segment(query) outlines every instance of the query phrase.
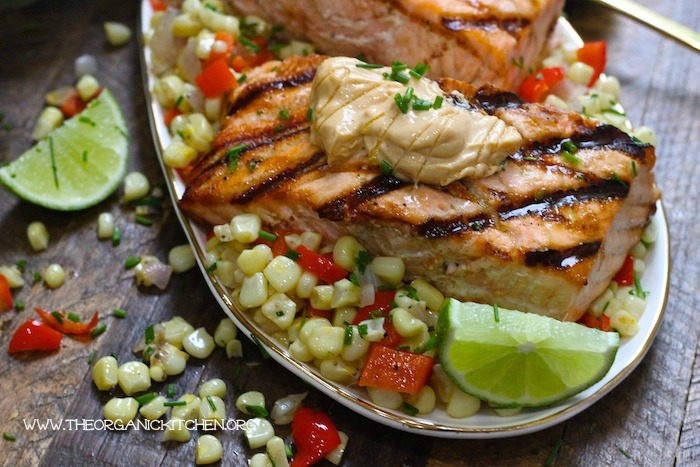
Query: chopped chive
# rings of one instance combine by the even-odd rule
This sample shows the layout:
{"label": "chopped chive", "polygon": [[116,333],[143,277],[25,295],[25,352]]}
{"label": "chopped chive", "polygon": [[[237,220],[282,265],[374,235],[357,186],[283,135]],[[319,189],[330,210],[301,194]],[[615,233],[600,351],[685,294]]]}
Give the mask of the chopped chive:
{"label": "chopped chive", "polygon": [[166,396],[170,399],[172,399],[174,397],[175,393],[175,386],[173,383],[169,383],[166,388]]}
{"label": "chopped chive", "polygon": [[76,314],[72,312],[69,312],[67,316],[67,318],[71,321],[76,322],[80,322],[81,320],[81,318]]}
{"label": "chopped chive", "polygon": [[546,459],[544,463],[544,467],[550,467],[554,462],[557,456],[562,444],[563,440],[561,438],[556,441],[556,442],[550,453]]}
{"label": "chopped chive", "polygon": [[155,332],[154,327],[155,326],[151,325],[145,329],[145,340],[146,344],[150,344],[154,342],[155,336]]}
{"label": "chopped chive", "polygon": [[206,272],[208,273],[212,273],[216,271],[218,266],[216,261],[209,266],[206,268]]}
{"label": "chopped chive", "polygon": [[140,215],[135,215],[135,222],[141,225],[149,227],[153,225],[153,220],[147,217]]}
{"label": "chopped chive", "polygon": [[257,417],[263,417],[263,418],[268,416],[268,412],[265,407],[261,406],[255,406],[247,405],[246,407],[245,405],[246,412]]}
{"label": "chopped chive", "polygon": [[19,312],[24,310],[25,308],[25,302],[21,300],[17,300],[16,302],[15,300],[15,310]]}
{"label": "chopped chive", "polygon": [[273,130],[278,133],[283,131],[285,127],[281,124],[280,124],[276,126],[275,126]]}
{"label": "chopped chive", "polygon": [[627,188],[627,186],[626,182],[619,177],[619,175],[614,172],[612,172],[611,175],[611,179],[619,183],[624,187]]}
{"label": "chopped chive", "polygon": [[605,109],[605,113],[612,113],[612,114],[624,117],[626,117],[626,113],[618,111],[618,110],[611,108],[606,110]]}
{"label": "chopped chive", "polygon": [[152,356],[154,352],[154,347],[150,345],[147,345],[144,349],[142,353],[142,361],[147,364],[149,364]]}
{"label": "chopped chive", "polygon": [[397,105],[401,111],[404,114],[408,112],[408,108],[407,103],[405,103],[401,95],[397,93],[394,97],[394,100]]}
{"label": "chopped chive", "polygon": [[307,109],[306,118],[307,121],[311,121],[313,118],[314,110],[311,106]]}
{"label": "chopped chive", "polygon": [[275,312],[276,316],[281,317],[285,315],[285,312],[281,310],[279,310]]}
{"label": "chopped chive", "polygon": [[370,69],[376,69],[383,68],[383,65],[378,64],[364,63],[360,63],[355,65],[357,68]]}
{"label": "chopped chive", "polygon": [[249,39],[243,36],[239,36],[238,40],[241,44],[249,50],[255,53],[261,52],[261,48],[257,44],[253,42]]}
{"label": "chopped chive", "polygon": [[135,397],[135,399],[140,406],[145,405],[154,400],[157,396],[158,395],[154,392],[150,392],[137,397]]}
{"label": "chopped chive", "polygon": [[233,171],[238,167],[238,163],[241,153],[249,147],[245,144],[241,144],[233,147],[227,150],[225,155],[227,160],[227,166],[229,171]]}
{"label": "chopped chive", "polygon": [[579,164],[581,161],[581,159],[577,157],[567,150],[565,150],[561,152],[561,154],[562,158],[566,160],[568,162],[575,165]]}
{"label": "chopped chive", "polygon": [[28,262],[24,259],[17,261],[16,265],[20,272],[24,272],[24,270],[26,267]]}
{"label": "chopped chive", "polygon": [[413,69],[409,70],[409,74],[415,78],[418,79],[422,78],[425,74],[429,71],[430,67],[429,65],[422,63],[418,63]]}
{"label": "chopped chive", "polygon": [[622,448],[618,448],[618,449],[627,459],[631,459],[632,457],[630,453],[624,449]]}
{"label": "chopped chive", "polygon": [[120,245],[121,239],[121,231],[119,227],[114,227],[114,230],[112,236],[112,245],[116,247]]}
{"label": "chopped chive", "polygon": [[260,230],[258,236],[263,239],[267,241],[273,242],[277,239],[277,235],[273,234],[264,230]]}
{"label": "chopped chive", "polygon": [[241,84],[247,80],[247,74],[241,74],[237,79],[238,84]]}
{"label": "chopped chive", "polygon": [[127,257],[124,264],[126,269],[130,269],[134,267],[140,263],[141,261],[140,257],[130,256],[128,257]]}
{"label": "chopped chive", "polygon": [[8,441],[16,441],[16,436],[7,432],[3,432],[3,438]]}
{"label": "chopped chive", "polygon": [[418,111],[428,110],[432,108],[433,104],[434,103],[414,96],[412,106],[414,110],[420,110]]}
{"label": "chopped chive", "polygon": [[396,286],[391,284],[382,284],[377,287],[377,290],[382,291],[392,290],[396,290]]}
{"label": "chopped chive", "polygon": [[500,322],[500,320],[499,307],[495,303],[491,306],[493,307],[494,319],[495,322]]}
{"label": "chopped chive", "polygon": [[285,454],[287,458],[291,458],[293,457],[293,453],[291,444],[289,443],[284,443],[285,450]]}
{"label": "chopped chive", "polygon": [[523,157],[523,160],[528,161],[537,161],[537,158],[533,156],[529,155]]}
{"label": "chopped chive", "polygon": [[419,411],[416,407],[406,402],[404,402],[402,406],[402,411],[408,415],[413,416],[417,415]]}
{"label": "chopped chive", "polygon": [[50,136],[48,137],[49,141],[49,146],[50,152],[51,164],[55,186],[58,190],[59,188],[59,182],[57,174],[57,169],[54,150],[53,138]]}
{"label": "chopped chive", "polygon": [[364,250],[360,250],[354,260],[354,262],[360,274],[364,274],[367,267],[372,260],[371,256],[368,252]]}
{"label": "chopped chive", "polygon": [[344,345],[351,345],[353,340],[353,331],[351,326],[346,326],[345,328],[344,341]]}
{"label": "chopped chive", "polygon": [[297,251],[290,249],[289,248],[285,254],[285,256],[293,260],[294,261],[298,261],[301,256]]}
{"label": "chopped chive", "polygon": [[289,110],[285,108],[284,108],[279,111],[279,118],[283,120],[288,120],[290,117]]}
{"label": "chopped chive", "polygon": [[444,97],[440,95],[439,95],[437,96],[436,96],[434,101],[433,104],[433,108],[435,109],[440,109],[444,100]]}
{"label": "chopped chive", "polygon": [[354,272],[351,272],[348,277],[348,280],[352,281],[350,282],[352,283],[358,287],[360,287],[361,286],[359,280],[357,276]]}
{"label": "chopped chive", "polygon": [[91,330],[90,334],[92,338],[94,338],[100,335],[105,332],[107,328],[105,324],[101,324]]}
{"label": "chopped chive", "polygon": [[37,272],[34,272],[33,278],[35,283],[38,282],[40,282],[42,279],[43,278],[40,272],[36,271]]}
{"label": "chopped chive", "polygon": [[174,104],[174,108],[177,109],[178,109],[182,102],[183,102],[184,98],[184,96],[183,95],[179,95],[176,100]]}
{"label": "chopped chive", "polygon": [[177,401],[167,401],[163,403],[163,406],[168,407],[184,406],[187,405],[187,402],[183,400],[179,400]]}
{"label": "chopped chive", "polygon": [[639,276],[636,271],[633,271],[633,279],[635,288],[635,292],[638,297],[643,299],[647,297],[649,294],[649,292],[643,290]]}
{"label": "chopped chive", "polygon": [[631,164],[633,175],[636,178],[638,176],[637,165],[636,166],[636,161],[632,160],[631,163]]}
{"label": "chopped chive", "polygon": [[406,294],[412,299],[420,302],[420,298],[417,292],[417,289],[407,284],[402,285],[402,290],[405,290]]}
{"label": "chopped chive", "polygon": [[209,405],[212,411],[215,412],[217,408],[215,403],[211,395],[207,395],[206,398]]}
{"label": "chopped chive", "polygon": [[52,315],[59,325],[62,325],[63,323],[63,316],[60,312],[56,311],[52,311],[50,314]]}
{"label": "chopped chive", "polygon": [[271,357],[270,356],[267,350],[255,335],[251,334],[251,338],[259,349],[264,359],[268,359]]}
{"label": "chopped chive", "polygon": [[562,142],[562,147],[567,151],[572,152],[570,153],[575,153],[578,151],[578,147],[569,139],[567,139]]}
{"label": "chopped chive", "polygon": [[408,86],[402,98],[405,104],[408,105],[413,98],[414,96],[414,89],[412,86]]}
{"label": "chopped chive", "polygon": [[90,354],[87,360],[87,364],[90,365],[91,365],[94,360],[96,356],[96,350],[93,350]]}
{"label": "chopped chive", "polygon": [[369,315],[370,319],[378,319],[383,317],[382,312],[379,310],[373,310]]}
{"label": "chopped chive", "polygon": [[408,345],[401,345],[403,346],[398,346],[394,349],[401,351],[408,351],[410,350],[410,346]]}
{"label": "chopped chive", "polygon": [[415,353],[424,353],[434,349],[437,347],[437,336],[435,335],[431,335],[429,339],[422,346],[418,347],[415,351]]}
{"label": "chopped chive", "polygon": [[96,125],[96,124],[93,120],[86,116],[82,115],[78,117],[78,120],[79,122],[87,124],[93,127],[97,126]]}
{"label": "chopped chive", "polygon": [[359,325],[358,326],[358,333],[363,339],[368,333],[368,325],[366,324],[361,324]]}
{"label": "chopped chive", "polygon": [[126,311],[122,309],[115,309],[113,312],[113,314],[115,318],[124,319],[126,316]]}

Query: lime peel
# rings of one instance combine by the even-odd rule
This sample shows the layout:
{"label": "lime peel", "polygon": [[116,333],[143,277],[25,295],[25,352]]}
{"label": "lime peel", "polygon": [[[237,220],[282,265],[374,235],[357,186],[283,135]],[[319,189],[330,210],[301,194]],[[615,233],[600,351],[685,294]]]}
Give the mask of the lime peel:
{"label": "lime peel", "polygon": [[104,88],[99,96],[90,102],[84,110],[53,131],[14,161],[0,168],[0,181],[22,199],[55,210],[69,211],[87,208],[101,202],[117,189],[126,172],[127,166],[129,139],[124,118],[118,105],[111,93]]}
{"label": "lime peel", "polygon": [[450,298],[442,307],[438,323],[438,351],[443,369],[461,390],[495,406],[506,407],[544,406],[569,398],[600,381],[610,369],[619,346],[619,335],[614,332],[605,332],[570,322],[562,322],[549,317],[500,308],[497,322],[494,318],[494,306],[473,303],[463,303]]}

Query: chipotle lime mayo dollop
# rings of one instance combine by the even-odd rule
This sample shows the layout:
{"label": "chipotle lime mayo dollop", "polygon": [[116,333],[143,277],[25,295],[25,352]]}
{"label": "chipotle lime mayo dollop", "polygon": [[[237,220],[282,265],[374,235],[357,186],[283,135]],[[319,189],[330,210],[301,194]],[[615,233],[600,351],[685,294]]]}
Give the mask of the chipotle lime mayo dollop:
{"label": "chipotle lime mayo dollop", "polygon": [[417,78],[404,72],[403,81],[408,76],[406,84],[392,79],[392,69],[387,67],[372,68],[357,59],[344,57],[334,57],[326,60],[319,66],[313,84],[311,95],[312,120],[311,125],[311,140],[327,154],[329,164],[354,157],[368,157],[373,162],[390,169],[393,175],[403,180],[444,186],[462,178],[483,178],[496,172],[505,158],[518,150],[523,139],[516,129],[497,118],[480,111],[457,106],[451,96],[446,96],[437,83],[424,77]]}

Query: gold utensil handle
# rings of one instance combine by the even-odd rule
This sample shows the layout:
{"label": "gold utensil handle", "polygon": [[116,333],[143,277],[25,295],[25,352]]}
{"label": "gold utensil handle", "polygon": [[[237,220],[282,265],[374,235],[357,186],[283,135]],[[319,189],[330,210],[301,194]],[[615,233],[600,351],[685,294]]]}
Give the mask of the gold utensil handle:
{"label": "gold utensil handle", "polygon": [[616,11],[640,22],[697,51],[700,51],[700,33],[693,30],[674,21],[664,17],[630,0],[592,0],[595,2],[606,6]]}

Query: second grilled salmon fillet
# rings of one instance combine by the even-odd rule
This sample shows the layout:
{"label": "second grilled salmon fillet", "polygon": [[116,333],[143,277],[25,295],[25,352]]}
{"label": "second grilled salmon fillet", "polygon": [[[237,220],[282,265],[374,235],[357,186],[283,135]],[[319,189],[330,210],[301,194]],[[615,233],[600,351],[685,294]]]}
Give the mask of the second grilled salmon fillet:
{"label": "second grilled salmon fillet", "polygon": [[[192,217],[211,224],[225,223],[240,212],[255,212],[271,227],[282,230],[313,230],[331,241],[347,234],[354,235],[372,254],[404,257],[408,275],[426,277],[446,295],[575,321],[606,287],[647,224],[658,199],[653,172],[655,156],[653,147],[636,142],[620,130],[573,113],[538,104],[524,104],[516,95],[490,87],[477,88],[448,78],[439,82],[447,96],[463,95],[460,104],[495,116],[518,129],[525,143],[494,175],[473,181],[461,180],[443,187],[406,182],[382,174],[377,166],[358,159],[328,165],[324,154],[311,143],[307,115],[312,79],[323,57],[314,56],[269,63],[249,74],[247,82],[232,94],[229,113],[209,153],[200,157],[186,174],[187,188],[179,204]],[[576,164],[561,155],[569,141],[578,147]],[[226,151],[245,144],[232,167]]]}
{"label": "second grilled salmon fillet", "polygon": [[419,62],[430,64],[433,77],[448,76],[478,85],[489,83],[504,89],[514,90],[527,75],[529,69],[537,66],[548,37],[563,8],[564,0],[353,0],[331,1],[303,0],[229,0],[230,5],[238,14],[252,14],[283,26],[288,35],[308,40],[325,54],[352,56],[364,55],[370,61],[389,65],[395,58],[412,66]]}

